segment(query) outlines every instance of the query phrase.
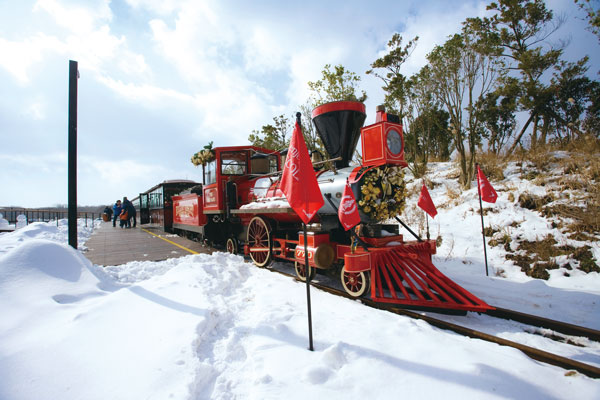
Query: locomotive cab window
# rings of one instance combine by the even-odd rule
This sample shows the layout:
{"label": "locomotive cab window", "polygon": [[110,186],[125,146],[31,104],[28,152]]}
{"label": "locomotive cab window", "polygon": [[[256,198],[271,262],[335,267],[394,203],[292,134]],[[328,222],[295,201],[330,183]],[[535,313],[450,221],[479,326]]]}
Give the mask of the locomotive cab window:
{"label": "locomotive cab window", "polygon": [[203,166],[204,174],[204,184],[207,185],[211,184],[216,182],[216,160],[214,160],[210,162]]}
{"label": "locomotive cab window", "polygon": [[221,153],[221,175],[243,175],[247,173],[247,156],[246,152],[242,151],[243,152],[225,152]]}

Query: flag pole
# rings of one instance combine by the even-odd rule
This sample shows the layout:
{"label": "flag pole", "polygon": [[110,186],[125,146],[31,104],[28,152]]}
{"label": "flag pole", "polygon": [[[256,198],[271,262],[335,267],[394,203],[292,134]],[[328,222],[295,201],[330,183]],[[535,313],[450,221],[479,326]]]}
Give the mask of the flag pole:
{"label": "flag pole", "polygon": [[307,246],[307,227],[305,223],[303,223],[304,237],[304,250],[305,258],[306,290],[307,300],[308,320],[309,342],[309,350],[314,351],[313,345],[312,324],[311,302],[310,295],[310,270],[308,253]]}
{"label": "flag pole", "polygon": [[[306,223],[303,222],[304,248],[305,262],[306,288],[308,319],[309,343],[309,350],[314,351],[313,343],[312,324],[311,300],[310,297],[310,270],[307,241],[307,228]],[[296,115],[296,119],[297,124],[301,126],[301,113],[297,111]]]}
{"label": "flag pole", "polygon": [[[480,211],[482,230],[483,243],[485,262],[486,272],[486,276],[489,276],[488,269],[487,252],[486,248],[486,244],[484,230],[484,222],[483,213],[482,202],[480,185],[479,178],[479,173],[477,176],[478,198],[479,196]],[[474,165],[478,168],[478,162]]]}
{"label": "flag pole", "polygon": [[426,217],[426,222],[427,236],[427,240],[431,239],[430,238],[430,235],[428,219],[428,215],[425,211]]}

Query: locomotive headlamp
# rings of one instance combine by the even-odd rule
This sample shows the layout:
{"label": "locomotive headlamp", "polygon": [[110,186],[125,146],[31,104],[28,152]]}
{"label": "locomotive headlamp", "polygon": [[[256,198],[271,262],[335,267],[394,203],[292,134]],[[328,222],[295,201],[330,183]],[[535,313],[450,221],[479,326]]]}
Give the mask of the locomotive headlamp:
{"label": "locomotive headlamp", "polygon": [[382,106],[377,109],[377,118],[376,123],[362,128],[361,133],[363,164],[365,166],[378,166],[388,164],[406,167],[407,163],[404,159],[404,146],[402,130],[402,126],[398,117],[390,114],[386,114]]}
{"label": "locomotive headlamp", "polygon": [[389,152],[396,156],[400,154],[402,150],[402,140],[399,133],[394,129],[390,129],[387,133],[387,148]]}

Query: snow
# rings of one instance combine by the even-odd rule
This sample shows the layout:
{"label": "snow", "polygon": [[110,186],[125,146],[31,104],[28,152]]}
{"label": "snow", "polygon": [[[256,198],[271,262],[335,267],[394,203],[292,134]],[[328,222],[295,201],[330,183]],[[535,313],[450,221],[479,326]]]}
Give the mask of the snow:
{"label": "snow", "polygon": [[289,204],[285,198],[273,197],[275,198],[267,198],[258,200],[241,206],[240,209],[262,209],[269,208],[276,209],[283,208],[290,208]]}
{"label": "snow", "polygon": [[[222,253],[192,255],[158,262],[134,262],[117,266],[93,266],[85,257],[85,244],[94,227],[79,220],[79,251],[67,246],[67,223],[34,223],[0,237],[0,399],[298,399],[433,398],[456,399],[600,399],[600,381],[532,360],[517,350],[466,337],[436,328],[425,322],[369,308],[359,303],[311,288],[314,351],[308,351],[306,285],[256,267],[239,256]],[[556,269],[547,281],[529,278],[504,257],[504,248],[487,246],[490,277],[485,272],[476,187],[463,193],[458,199],[450,199],[444,162],[435,165],[430,178],[440,184],[430,191],[440,214],[428,223],[434,238],[439,234],[443,239],[433,263],[446,275],[491,304],[600,329],[600,274],[571,270],[569,278]],[[521,324],[471,313],[466,316],[432,315],[600,367],[600,344],[577,338],[584,347],[576,347],[524,332]],[[506,228],[511,236],[562,235],[537,213],[519,208],[500,191],[495,213],[487,213],[485,223]],[[405,222],[410,221],[415,210],[407,209]],[[523,221],[517,229],[509,226],[516,219]],[[514,179],[509,170],[504,185]],[[525,182],[517,182],[519,190],[525,190]],[[277,262],[276,268],[294,268]],[[593,250],[598,261],[597,243]]]}

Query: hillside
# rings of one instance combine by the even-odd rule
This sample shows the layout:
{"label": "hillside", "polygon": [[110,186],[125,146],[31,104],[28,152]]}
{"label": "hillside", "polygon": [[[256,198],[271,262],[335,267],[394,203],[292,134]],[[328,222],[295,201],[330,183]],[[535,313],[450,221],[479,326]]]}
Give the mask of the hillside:
{"label": "hillside", "polygon": [[[586,275],[597,276],[600,270],[600,153],[576,149],[541,152],[522,156],[519,160],[500,162],[490,157],[483,159],[482,169],[498,193],[496,204],[483,203],[485,229],[490,275],[519,280],[534,278],[548,280],[550,284],[570,286],[565,279],[570,277],[573,284]],[[427,173],[424,178],[439,213],[434,220],[429,219],[431,237],[438,239],[437,259],[446,261],[459,259],[465,265],[475,265],[485,271],[480,212],[476,180],[469,190],[462,190],[457,183],[458,167],[452,162],[435,162],[429,164]],[[413,178],[409,173],[406,177],[410,195],[405,213],[405,222],[418,228],[423,235],[426,229],[424,213],[415,206],[423,180]]]}

